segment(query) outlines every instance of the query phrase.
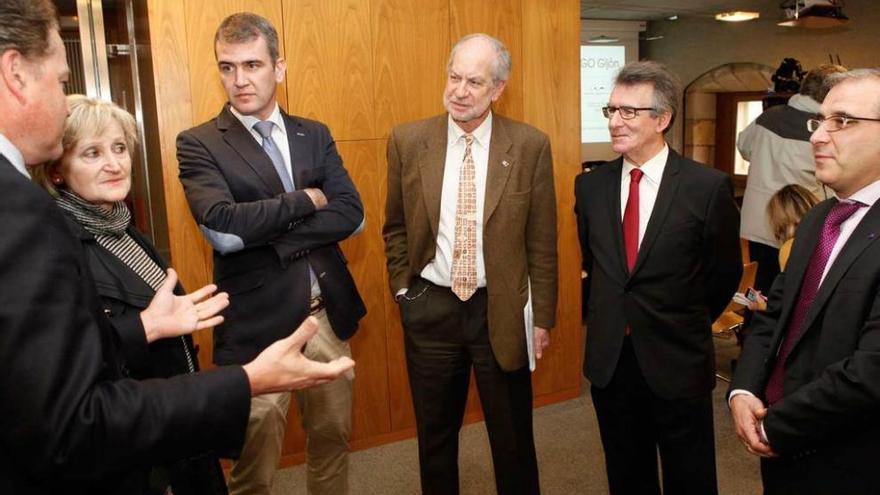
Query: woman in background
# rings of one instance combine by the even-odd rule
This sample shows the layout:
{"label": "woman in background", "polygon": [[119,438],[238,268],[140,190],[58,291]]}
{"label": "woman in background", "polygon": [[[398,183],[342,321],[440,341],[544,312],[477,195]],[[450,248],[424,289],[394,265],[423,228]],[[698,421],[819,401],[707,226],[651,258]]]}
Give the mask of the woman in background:
{"label": "woman in background", "polygon": [[[71,228],[82,243],[87,261],[106,315],[116,331],[117,343],[125,359],[124,368],[136,379],[163,378],[198,371],[197,354],[189,334],[196,330],[214,326],[222,322],[219,312],[228,305],[228,294],[213,295],[217,286],[209,285],[187,296],[177,282],[176,273],[167,266],[154,247],[131,223],[131,214],[124,201],[131,188],[131,154],[137,142],[135,122],[131,115],[114,104],[80,95],[68,96],[69,115],[66,121],[62,142],[64,153],[58,161],[42,165],[33,170],[33,179],[55,197],[58,205],[67,213]],[[162,466],[144,466],[144,477],[149,477],[150,494],[173,495],[214,495],[226,493],[224,478],[216,457],[212,455],[170,462]],[[142,493],[137,490],[120,487],[118,493]]]}
{"label": "woman in background", "polygon": [[774,236],[781,244],[779,252],[779,263],[781,271],[784,271],[793,241],[796,229],[804,215],[814,206],[818,203],[817,199],[808,189],[796,184],[792,184],[783,187],[774,194],[770,199],[767,206],[767,213]]}

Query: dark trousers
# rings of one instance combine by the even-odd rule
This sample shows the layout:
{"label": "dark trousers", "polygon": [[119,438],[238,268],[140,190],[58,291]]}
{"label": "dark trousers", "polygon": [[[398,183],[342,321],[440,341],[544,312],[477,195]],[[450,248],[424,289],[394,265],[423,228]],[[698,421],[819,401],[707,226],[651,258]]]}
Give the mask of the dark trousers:
{"label": "dark trousers", "polygon": [[751,261],[758,261],[758,266],[754,288],[761,291],[766,295],[776,277],[780,273],[779,258],[779,249],[774,247],[753,241],[749,241],[749,253]]}
{"label": "dark trousers", "polygon": [[479,289],[468,301],[462,302],[447,288],[437,286],[418,278],[410,288],[400,307],[405,335],[407,366],[417,425],[422,493],[428,495],[454,495],[459,493],[458,439],[467,399],[470,371],[474,370],[492,453],[497,494],[539,494],[539,481],[532,426],[532,394],[530,374],[527,367],[511,372],[505,372],[499,367],[490,345],[487,324],[487,295],[485,289]]}
{"label": "dark trousers", "polygon": [[635,356],[630,338],[626,337],[613,378],[606,388],[591,387],[591,392],[598,419],[605,456],[610,493],[614,495],[648,495],[661,493],[658,477],[657,454],[658,448],[662,465],[663,491],[666,495],[691,494],[717,494],[712,403],[711,394],[694,398],[670,400],[659,398],[649,389]]}

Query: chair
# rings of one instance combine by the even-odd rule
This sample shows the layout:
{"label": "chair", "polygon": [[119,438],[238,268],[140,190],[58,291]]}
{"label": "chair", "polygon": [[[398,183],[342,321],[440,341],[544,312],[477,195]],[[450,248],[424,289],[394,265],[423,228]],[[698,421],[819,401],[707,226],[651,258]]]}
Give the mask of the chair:
{"label": "chair", "polygon": [[[723,312],[712,325],[712,333],[714,337],[723,338],[728,339],[732,337],[740,338],[739,333],[742,328],[744,320],[742,314],[746,308],[744,305],[731,300]],[[744,263],[742,276],[737,291],[744,294],[748,288],[753,287],[755,282],[758,264],[757,262]],[[716,377],[727,382],[731,380],[728,378],[716,372]]]}

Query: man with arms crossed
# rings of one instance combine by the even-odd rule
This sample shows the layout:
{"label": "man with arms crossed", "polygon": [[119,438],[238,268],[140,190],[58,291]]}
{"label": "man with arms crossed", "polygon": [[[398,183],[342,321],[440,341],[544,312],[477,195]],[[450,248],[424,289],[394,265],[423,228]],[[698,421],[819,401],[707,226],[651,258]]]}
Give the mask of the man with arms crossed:
{"label": "man with arms crossed", "polygon": [[800,223],[785,271],[774,282],[767,311],[757,312],[731,384],[730,405],[738,436],[749,451],[760,456],[765,493],[773,494],[877,493],[880,477],[876,461],[880,453],[880,301],[880,211],[877,200],[880,196],[880,69],[861,69],[829,76],[830,89],[816,118],[808,121],[816,164],[816,175],[836,196],[815,206]]}
{"label": "man with arms crossed", "polygon": [[388,146],[388,187],[384,233],[390,287],[399,304],[405,335],[407,365],[417,424],[422,492],[426,494],[458,494],[458,437],[466,402],[470,371],[474,370],[492,450],[497,491],[501,494],[539,494],[538,474],[532,430],[532,396],[523,310],[531,287],[534,312],[534,350],[539,359],[549,343],[549,329],[554,325],[557,290],[556,216],[552,161],[548,137],[534,128],[493,113],[490,105],[502,95],[510,69],[510,54],[500,41],[482,33],[464,37],[452,48],[447,69],[447,81],[443,102],[449,113],[399,126],[392,131]]}
{"label": "man with arms crossed", "polygon": [[[296,333],[270,346],[251,363],[163,380],[136,381],[127,378],[121,353],[114,343],[114,332],[103,315],[79,242],[69,230],[63,214],[48,194],[30,180],[25,166],[56,159],[62,154],[61,137],[67,112],[63,88],[69,73],[54,6],[47,0],[0,0],[0,141],[0,259],[0,405],[0,493],[19,494],[146,494],[149,465],[211,452],[234,454],[240,447],[244,434],[251,395],[305,387],[332,379],[354,366],[348,357],[326,364],[306,360],[298,350],[318,328],[313,320],[307,321]],[[173,309],[182,303],[171,291],[173,283],[167,285],[142,315],[143,324],[150,325],[178,315]],[[208,322],[217,310],[195,316],[195,329]]]}
{"label": "man with arms crossed", "polygon": [[736,289],[742,270],[737,228],[739,221],[730,176],[685,158],[670,149],[664,139],[677,113],[680,84],[663,65],[648,61],[628,64],[618,73],[605,112],[614,150],[623,156],[595,171],[578,176],[575,187],[577,222],[584,263],[589,275],[591,294],[588,304],[585,374],[590,381],[604,449],[611,494],[659,494],[657,450],[662,464],[663,494],[717,494],[711,390],[715,385],[711,323],[720,315]]}
{"label": "man with arms crossed", "polygon": [[[316,316],[320,331],[303,352],[312,359],[326,361],[351,354],[348,342],[366,311],[338,243],[356,231],[364,220],[362,204],[325,124],[284,113],[276,101],[276,88],[285,76],[286,63],[279,55],[279,40],[275,28],[264,18],[251,13],[237,13],[226,18],[215,33],[215,50],[221,79],[229,102],[213,120],[180,134],[177,141],[180,176],[193,215],[214,250],[215,283],[235,301],[215,333],[214,359],[218,365],[246,362],[310,314]],[[351,428],[352,375],[296,394],[307,439],[308,493],[342,495],[348,493],[348,440]],[[283,393],[253,398],[245,447],[230,471],[230,494],[269,494],[280,457],[291,394]]]}

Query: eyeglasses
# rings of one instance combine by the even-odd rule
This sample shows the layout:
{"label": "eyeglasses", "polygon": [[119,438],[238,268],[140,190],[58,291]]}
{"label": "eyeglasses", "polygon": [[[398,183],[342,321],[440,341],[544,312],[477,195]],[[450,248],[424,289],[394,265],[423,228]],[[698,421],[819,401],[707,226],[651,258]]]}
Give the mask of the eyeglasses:
{"label": "eyeglasses", "polygon": [[834,115],[827,117],[807,120],[807,129],[811,132],[815,132],[824,124],[826,132],[835,132],[848,127],[853,123],[860,121],[869,121],[880,122],[880,119],[847,116],[841,115]]}
{"label": "eyeglasses", "polygon": [[611,118],[615,112],[618,112],[621,118],[625,120],[629,120],[635,118],[638,114],[639,111],[657,111],[657,109],[650,107],[611,106],[606,106],[602,108],[602,112],[605,117],[609,119]]}

